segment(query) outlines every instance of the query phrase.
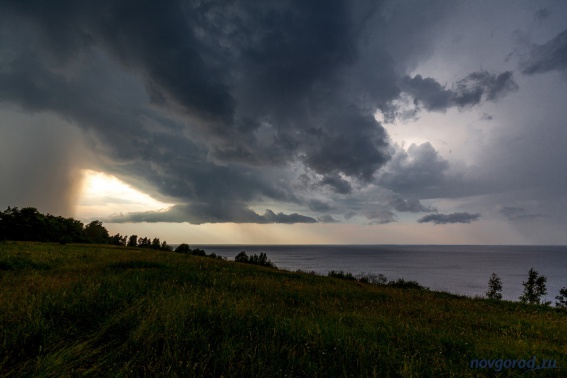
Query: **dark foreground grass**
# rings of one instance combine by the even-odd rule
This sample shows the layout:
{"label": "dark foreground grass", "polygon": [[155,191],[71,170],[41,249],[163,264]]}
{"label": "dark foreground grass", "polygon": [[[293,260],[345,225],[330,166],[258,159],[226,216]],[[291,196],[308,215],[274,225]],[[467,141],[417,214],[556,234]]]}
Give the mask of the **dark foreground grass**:
{"label": "dark foreground grass", "polygon": [[[497,375],[494,370],[469,368],[471,359],[555,359],[558,366],[567,367],[567,313],[551,308],[460,297],[448,294],[365,284],[359,282],[285,271],[181,254],[105,246],[20,243],[0,243],[0,376],[156,376],[269,377],[273,376],[324,377],[410,377],[485,376]],[[502,370],[498,376],[567,376],[567,369],[547,369],[527,373],[518,368]]]}

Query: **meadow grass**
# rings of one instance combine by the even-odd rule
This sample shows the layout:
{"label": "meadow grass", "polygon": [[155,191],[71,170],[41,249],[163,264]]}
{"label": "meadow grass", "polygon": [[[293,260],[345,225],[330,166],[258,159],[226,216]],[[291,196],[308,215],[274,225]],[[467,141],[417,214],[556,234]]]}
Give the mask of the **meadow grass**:
{"label": "meadow grass", "polygon": [[[488,369],[470,369],[471,359],[555,359],[559,367],[567,367],[567,312],[549,307],[465,297],[432,291],[365,284],[357,281],[287,271],[177,253],[98,245],[70,245],[6,242],[0,244],[0,376],[31,376],[54,377],[76,376],[267,377],[455,377],[490,376],[497,373]],[[503,369],[497,376],[567,376],[567,369],[552,369],[526,373],[520,369]]]}

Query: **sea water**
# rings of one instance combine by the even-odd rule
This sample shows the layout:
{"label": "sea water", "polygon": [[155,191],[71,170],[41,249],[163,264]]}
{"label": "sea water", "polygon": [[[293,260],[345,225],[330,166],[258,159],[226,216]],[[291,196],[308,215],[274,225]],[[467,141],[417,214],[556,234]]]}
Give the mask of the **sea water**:
{"label": "sea water", "polygon": [[247,255],[265,253],[278,268],[294,271],[299,269],[325,275],[331,270],[349,272],[355,275],[361,273],[383,274],[390,280],[401,278],[415,281],[431,289],[470,296],[484,296],[488,288],[488,281],[492,273],[496,273],[501,279],[503,286],[502,292],[504,299],[517,300],[523,290],[522,283],[527,280],[529,268],[534,268],[539,274],[547,277],[547,294],[544,299],[549,300],[554,304],[560,289],[567,286],[567,246],[515,246],[441,245],[201,245],[192,247],[204,248],[208,253],[214,252],[231,260],[241,251],[246,251]]}

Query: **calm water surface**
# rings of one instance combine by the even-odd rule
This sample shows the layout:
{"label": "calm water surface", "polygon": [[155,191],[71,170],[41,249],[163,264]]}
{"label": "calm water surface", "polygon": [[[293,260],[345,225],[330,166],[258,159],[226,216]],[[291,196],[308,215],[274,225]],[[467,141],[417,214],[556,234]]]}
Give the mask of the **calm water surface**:
{"label": "calm water surface", "polygon": [[365,273],[384,274],[390,279],[402,278],[415,281],[434,290],[440,290],[472,296],[482,295],[486,292],[488,279],[493,271],[501,278],[503,285],[503,295],[505,299],[517,300],[523,290],[522,282],[527,280],[528,272],[532,267],[547,278],[548,294],[545,298],[555,303],[554,298],[562,287],[567,287],[567,246],[482,246],[358,245],[333,245],[315,246],[311,245],[259,246],[200,245],[195,247],[203,248],[209,253],[214,252],[231,260],[243,249],[248,255],[262,252],[267,253],[268,257],[277,267],[293,271],[299,269],[324,274],[332,270],[342,270],[354,274]]}

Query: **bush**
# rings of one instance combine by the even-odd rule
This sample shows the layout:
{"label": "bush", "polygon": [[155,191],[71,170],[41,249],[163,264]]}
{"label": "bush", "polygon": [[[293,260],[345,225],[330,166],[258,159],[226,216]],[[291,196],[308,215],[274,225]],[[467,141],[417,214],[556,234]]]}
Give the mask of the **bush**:
{"label": "bush", "polygon": [[213,252],[205,256],[207,257],[215,259],[226,260],[226,257],[221,256],[216,254],[216,253]]}
{"label": "bush", "polygon": [[191,252],[192,255],[205,257],[206,256],[206,252],[202,249],[200,249],[196,248],[198,249],[193,249]]}
{"label": "bush", "polygon": [[337,271],[331,270],[333,271],[329,271],[327,275],[330,277],[332,277],[349,280],[356,280],[356,278],[352,275],[353,274],[348,272],[346,273],[343,271]]}
{"label": "bush", "polygon": [[374,285],[386,285],[388,281],[386,276],[385,275],[380,273],[379,275],[368,273],[361,273],[356,276],[356,278],[359,282],[366,283]]}
{"label": "bush", "polygon": [[402,278],[398,278],[400,279],[393,281],[389,281],[387,285],[392,287],[406,289],[408,289],[429,290],[429,288],[423,286],[417,282],[415,281],[407,280],[407,281]]}

